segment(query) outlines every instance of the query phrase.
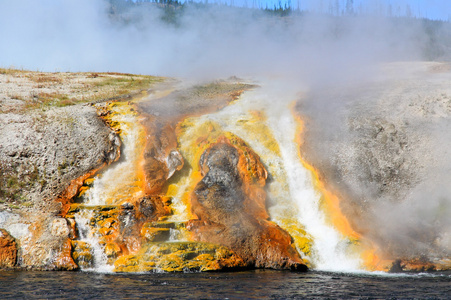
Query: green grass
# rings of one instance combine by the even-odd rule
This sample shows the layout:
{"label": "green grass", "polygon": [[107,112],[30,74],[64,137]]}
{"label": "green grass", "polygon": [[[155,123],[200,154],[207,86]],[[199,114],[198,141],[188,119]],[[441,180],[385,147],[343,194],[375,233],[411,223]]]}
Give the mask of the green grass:
{"label": "green grass", "polygon": [[[154,84],[163,81],[163,78],[159,77],[148,76],[134,75],[122,75],[125,77],[115,77],[119,75],[107,73],[108,77],[104,77],[101,81],[94,83],[94,87],[109,87],[113,89],[112,91],[108,92],[106,96],[103,94],[97,95],[95,100],[99,100],[103,98],[109,98],[129,94],[150,88]],[[102,78],[102,75],[97,76]],[[114,75],[114,77],[111,76]]]}
{"label": "green grass", "polygon": [[0,203],[10,203],[21,205],[29,206],[30,204],[24,196],[26,191],[30,191],[33,187],[37,183],[43,186],[43,180],[46,184],[44,177],[40,175],[39,171],[35,165],[29,165],[26,175],[18,175],[16,171],[17,165],[7,166],[0,161]]}
{"label": "green grass", "polygon": [[[139,75],[116,73],[48,73],[27,71],[12,69],[0,69],[0,75],[19,76],[28,80],[33,86],[27,96],[24,92],[8,95],[10,98],[22,101],[25,105],[12,111],[23,113],[30,110],[39,109],[44,110],[51,107],[63,107],[82,103],[97,102],[139,93],[144,90],[148,90],[155,83],[162,82],[165,78],[145,75]],[[69,92],[64,92],[69,88],[73,89]]]}

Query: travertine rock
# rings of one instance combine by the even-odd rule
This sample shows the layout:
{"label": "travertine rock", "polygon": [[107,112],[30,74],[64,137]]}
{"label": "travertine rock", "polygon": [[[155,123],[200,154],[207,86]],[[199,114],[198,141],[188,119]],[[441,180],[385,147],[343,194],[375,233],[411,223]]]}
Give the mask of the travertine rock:
{"label": "travertine rock", "polygon": [[275,224],[267,220],[268,216],[265,209],[265,193],[263,189],[267,175],[266,171],[256,154],[235,136],[233,143],[224,136],[219,138],[217,143],[213,145],[202,154],[200,165],[204,177],[197,185],[192,196],[192,210],[199,220],[191,220],[187,227],[194,235],[195,240],[216,243],[228,247],[238,254],[249,267],[265,268],[288,269],[304,271],[308,269],[292,245],[292,239],[288,233]]}
{"label": "travertine rock", "polygon": [[11,268],[15,266],[17,261],[17,251],[18,251],[16,242],[14,238],[5,230],[4,229],[0,229],[0,269],[9,268]]}
{"label": "travertine rock", "polygon": [[246,266],[242,259],[232,251],[226,247],[209,243],[189,242],[175,242],[170,243],[150,243],[143,247],[137,254],[124,256],[118,259],[115,263],[115,272],[138,272],[159,271],[172,272],[195,271],[212,271],[241,269]]}
{"label": "travertine rock", "polygon": [[451,205],[449,184],[451,163],[449,152],[451,145],[451,71],[449,63],[427,62],[400,62],[382,65],[378,74],[364,82],[332,87],[319,91],[313,91],[298,106],[298,112],[307,120],[304,138],[305,142],[301,148],[305,158],[320,171],[326,183],[341,194],[341,207],[356,230],[362,233],[376,245],[381,259],[390,262],[398,258],[407,269],[428,269],[427,263],[415,266],[419,257],[426,258],[440,269],[441,261],[450,257],[451,253]]}

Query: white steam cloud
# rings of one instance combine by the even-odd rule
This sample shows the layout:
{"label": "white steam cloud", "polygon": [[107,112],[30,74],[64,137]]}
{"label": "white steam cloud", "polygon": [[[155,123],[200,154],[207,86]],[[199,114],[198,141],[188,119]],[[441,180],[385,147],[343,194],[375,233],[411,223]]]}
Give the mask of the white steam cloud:
{"label": "white steam cloud", "polygon": [[233,75],[243,76],[261,74],[297,76],[312,82],[345,78],[359,73],[363,66],[382,60],[413,59],[419,57],[420,51],[417,42],[422,39],[422,29],[416,23],[402,22],[381,17],[355,17],[339,18],[323,15],[290,16],[282,18],[268,15],[261,11],[220,6],[205,8],[188,7],[174,11],[181,14],[176,25],[162,21],[163,11],[154,5],[138,6],[119,15],[113,15],[108,2],[99,0],[53,1],[16,0],[0,2],[0,66],[53,71],[109,71],[202,78],[222,77]]}

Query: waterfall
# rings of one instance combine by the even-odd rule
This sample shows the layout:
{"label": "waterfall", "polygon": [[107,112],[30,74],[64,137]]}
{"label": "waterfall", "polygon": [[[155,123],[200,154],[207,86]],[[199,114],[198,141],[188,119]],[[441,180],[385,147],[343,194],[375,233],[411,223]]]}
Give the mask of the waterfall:
{"label": "waterfall", "polygon": [[[296,141],[297,124],[289,105],[300,96],[275,81],[271,81],[254,90],[246,92],[236,101],[218,112],[190,118],[186,131],[179,138],[180,151],[188,164],[194,166],[198,163],[197,140],[204,124],[209,124],[215,128],[215,134],[222,132],[230,132],[244,140],[260,157],[271,178],[267,185],[267,205],[270,219],[284,229],[293,237],[295,245],[314,269],[332,271],[357,271],[361,268],[359,254],[351,251],[349,238],[340,233],[332,224],[321,207],[321,192],[316,189],[312,172],[304,166],[299,153],[299,145]],[[107,271],[112,269],[105,254],[105,247],[99,243],[99,231],[92,228],[93,217],[89,208],[116,206],[130,199],[139,198],[142,193],[142,178],[140,174],[140,157],[145,143],[141,140],[145,135],[136,114],[127,104],[113,103],[111,107],[112,113],[111,119],[117,124],[123,144],[120,160],[110,167],[101,175],[96,177],[92,186],[84,195],[85,209],[74,215],[80,234],[80,241],[87,243],[92,250],[94,269]],[[179,225],[190,219],[189,197],[196,180],[195,170],[191,169],[188,174],[182,176],[168,186],[167,196],[171,197],[173,214],[167,219],[166,224],[171,223],[167,242],[178,242],[186,240],[186,229]]]}
{"label": "waterfall", "polygon": [[[311,171],[305,168],[299,156],[299,146],[296,142],[296,123],[289,104],[300,97],[281,86],[274,88],[274,82],[266,82],[261,87],[243,94],[239,100],[218,112],[200,117],[199,122],[213,121],[220,125],[224,131],[229,131],[243,139],[261,158],[272,178],[268,185],[268,208],[271,220],[289,232],[295,240],[306,237],[299,236],[299,228],[302,227],[312,241],[312,245],[307,257],[314,269],[328,271],[359,271],[361,262],[359,254],[351,252],[350,241],[329,223],[324,212],[320,208],[320,192],[315,189]],[[258,125],[258,121],[253,121],[252,111],[262,111],[266,117],[264,124]]]}
{"label": "waterfall", "polygon": [[119,133],[122,143],[120,160],[112,165],[104,172],[96,176],[91,186],[81,197],[83,203],[73,215],[78,233],[78,238],[74,240],[79,266],[84,270],[92,270],[100,272],[111,272],[114,268],[112,264],[114,255],[111,241],[111,237],[117,229],[117,206],[123,203],[138,198],[142,195],[142,179],[139,171],[140,158],[145,144],[139,139],[145,138],[145,134],[140,124],[136,113],[128,103],[122,102],[109,103],[110,116],[113,126]]}
{"label": "waterfall", "polygon": [[305,229],[313,238],[313,251],[311,259],[316,269],[320,270],[335,271],[355,271],[359,269],[360,261],[358,257],[352,257],[347,251],[348,239],[340,234],[338,231],[327,223],[326,218],[320,207],[320,194],[315,190],[312,175],[302,164],[298,156],[299,146],[294,142],[295,130],[295,121],[288,107],[278,116],[272,116],[268,118],[268,122],[275,133],[276,138],[278,139],[281,151],[281,156],[286,173],[289,186],[289,191],[292,201],[296,204],[299,222],[303,224]]}
{"label": "waterfall", "polygon": [[88,267],[82,267],[83,270],[87,271],[106,272],[110,272],[113,270],[113,266],[109,265],[107,255],[106,257],[104,246],[100,244],[99,237],[94,228],[90,224],[92,219],[94,215],[92,210],[83,210],[74,214],[74,218],[77,225],[78,233],[79,234],[78,243],[85,243],[87,246],[87,251],[89,251],[90,256],[85,262]]}
{"label": "waterfall", "polygon": [[139,197],[142,193],[141,180],[137,171],[140,157],[143,149],[143,143],[140,143],[140,138],[145,136],[135,113],[130,111],[130,106],[118,103],[112,107],[114,110],[112,118],[120,127],[120,136],[122,141],[121,156],[120,161],[110,167],[102,174],[98,175],[95,179],[92,187],[85,193],[85,205],[96,205],[117,204],[130,198],[135,197]]}

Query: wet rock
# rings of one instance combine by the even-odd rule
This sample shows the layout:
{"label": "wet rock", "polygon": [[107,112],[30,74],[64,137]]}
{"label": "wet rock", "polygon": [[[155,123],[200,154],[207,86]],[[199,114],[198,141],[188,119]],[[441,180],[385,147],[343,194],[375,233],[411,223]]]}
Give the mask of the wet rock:
{"label": "wet rock", "polygon": [[145,191],[147,195],[156,195],[160,194],[168,179],[173,175],[175,171],[180,170],[183,166],[183,159],[177,150],[177,141],[174,129],[171,124],[160,123],[159,121],[151,117],[144,118],[143,124],[146,129],[146,145],[144,155],[144,166],[145,184],[146,182]]}
{"label": "wet rock", "polygon": [[201,204],[202,210],[193,207],[200,219],[206,213],[210,220],[216,223],[222,223],[223,220],[229,217],[231,213],[241,211],[243,207],[245,196],[241,188],[242,182],[239,176],[237,168],[238,160],[238,153],[236,149],[230,145],[226,144],[217,144],[212,147],[208,153],[206,152],[201,158],[202,171],[206,174],[197,186],[195,192],[197,201]]}
{"label": "wet rock", "polygon": [[119,230],[120,234],[124,237],[136,235],[138,231],[139,222],[136,215],[136,210],[132,209],[121,209],[119,212],[118,218],[119,224]]}
{"label": "wet rock", "polygon": [[308,269],[293,246],[291,236],[277,225],[267,220],[268,216],[265,207],[265,193],[263,189],[267,177],[267,173],[258,157],[243,141],[236,137],[228,138],[223,136],[202,154],[200,161],[200,168],[204,177],[197,185],[192,195],[192,211],[199,219],[190,221],[187,227],[193,234],[195,239],[199,241],[216,243],[227,247],[234,251],[244,262],[249,267],[302,270],[302,272]]}
{"label": "wet rock", "polygon": [[[121,219],[121,212],[124,210],[115,205],[93,206],[88,206],[73,204],[66,218],[75,222],[76,214],[80,214],[85,217],[89,218],[87,222],[88,228],[83,228],[84,235],[97,237],[99,245],[104,249],[104,252],[111,264],[126,248],[124,240],[120,234]],[[81,268],[89,268],[93,267],[94,261],[94,250],[89,243],[82,240],[77,240],[81,237],[80,224],[76,224],[77,230],[77,234],[73,236],[71,242],[73,249],[72,256],[76,264]],[[125,209],[126,212],[131,213],[135,212],[131,204],[131,209]],[[125,204],[123,207],[127,207]]]}
{"label": "wet rock", "polygon": [[18,252],[17,244],[15,240],[6,230],[2,229],[0,229],[0,269],[5,269],[12,268],[16,265],[17,259],[17,250]]}
{"label": "wet rock", "polygon": [[170,229],[168,228],[156,228],[152,227],[152,224],[147,223],[142,226],[141,231],[141,235],[143,239],[147,242],[161,242],[166,241],[169,239],[170,235]]}
{"label": "wet rock", "polygon": [[243,261],[232,251],[226,247],[209,243],[189,242],[178,242],[176,243],[151,243],[142,248],[136,255],[128,255],[120,257],[115,263],[115,272],[134,272],[163,271],[167,272],[200,271],[214,271],[232,269],[242,269],[246,267]]}
{"label": "wet rock", "polygon": [[145,233],[143,233],[143,226],[146,222],[155,221],[162,218],[170,213],[170,198],[163,196],[145,196],[135,201],[134,205],[127,203],[122,204],[120,207],[117,219],[119,224],[118,233],[115,241],[124,249],[126,253],[134,253],[140,248],[143,237],[145,242],[146,240],[159,239],[156,237],[164,233],[157,234],[156,232],[152,233],[144,229]]}
{"label": "wet rock", "polygon": [[434,262],[430,261],[428,258],[423,256],[423,257],[411,259],[398,259],[394,260],[389,268],[387,267],[388,273],[416,272],[414,273],[423,272],[434,272],[440,270],[449,270],[450,266],[450,262],[446,263],[446,261],[442,261],[438,260]]}
{"label": "wet rock", "polygon": [[187,116],[200,114],[214,111],[226,106],[230,102],[234,100],[245,90],[253,88],[255,86],[233,82],[220,81],[175,91],[167,96],[151,101],[142,102],[137,105],[137,109],[143,118],[142,123],[146,129],[146,143],[144,155],[144,167],[146,187],[145,192],[149,195],[158,195],[163,189],[168,179],[172,177],[175,172],[182,169],[184,161],[177,149],[177,138],[175,132],[175,128],[178,122]]}
{"label": "wet rock", "polygon": [[109,243],[105,245],[105,249],[104,251],[109,260],[109,263],[111,260],[111,262],[122,254],[122,250],[119,245],[118,245],[115,243]]}
{"label": "wet rock", "polygon": [[129,210],[134,208],[133,204],[129,203],[130,202],[126,202],[120,205],[121,209],[125,210]]}
{"label": "wet rock", "polygon": [[163,217],[171,213],[169,206],[171,202],[170,198],[165,196],[146,196],[141,198],[137,202],[137,215],[141,222],[144,222],[159,219],[157,218]]}
{"label": "wet rock", "polygon": [[72,257],[75,262],[79,267],[84,268],[90,268],[92,267],[94,262],[93,257],[93,251],[88,243],[81,241],[72,240],[71,243],[73,249],[72,252]]}
{"label": "wet rock", "polygon": [[57,237],[68,237],[70,232],[70,228],[68,227],[68,223],[66,219],[64,218],[57,218],[52,222],[51,233],[51,234]]}
{"label": "wet rock", "polygon": [[52,262],[51,269],[54,270],[63,270],[67,271],[76,270],[80,267],[74,262],[72,255],[72,245],[70,239],[66,239],[64,243],[62,245],[58,250]]}
{"label": "wet rock", "polygon": [[156,222],[152,222],[148,223],[150,227],[159,228],[176,229],[180,230],[179,229],[185,228],[185,223],[181,222],[163,221],[160,221]]}
{"label": "wet rock", "polygon": [[168,179],[178,170],[180,170],[183,166],[184,162],[183,158],[180,153],[176,150],[172,150],[169,154],[167,160],[168,173],[167,178]]}
{"label": "wet rock", "polygon": [[74,239],[78,237],[77,233],[76,224],[75,220],[72,218],[68,218],[66,219],[69,227],[69,237],[70,239]]}

